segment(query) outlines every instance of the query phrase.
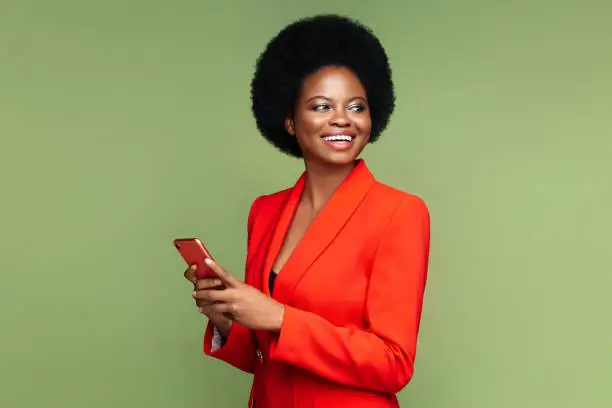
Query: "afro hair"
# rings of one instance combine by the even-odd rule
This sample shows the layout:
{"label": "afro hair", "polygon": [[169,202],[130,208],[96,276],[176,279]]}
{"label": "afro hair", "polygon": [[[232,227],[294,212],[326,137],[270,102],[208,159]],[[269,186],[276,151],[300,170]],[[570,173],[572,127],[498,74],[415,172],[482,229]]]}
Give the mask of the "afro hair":
{"label": "afro hair", "polygon": [[304,79],[315,71],[327,66],[343,66],[354,72],[364,86],[369,103],[372,126],[370,138],[370,143],[376,141],[387,125],[395,105],[395,99],[391,71],[386,53],[380,42],[370,30],[357,21],[337,15],[319,15],[299,20],[285,27],[269,42],[257,61],[254,76],[251,82],[251,92],[252,110],[258,129],[265,138],[280,151],[295,157],[302,157],[302,153],[295,137],[291,136],[285,129],[285,118],[291,117]]}

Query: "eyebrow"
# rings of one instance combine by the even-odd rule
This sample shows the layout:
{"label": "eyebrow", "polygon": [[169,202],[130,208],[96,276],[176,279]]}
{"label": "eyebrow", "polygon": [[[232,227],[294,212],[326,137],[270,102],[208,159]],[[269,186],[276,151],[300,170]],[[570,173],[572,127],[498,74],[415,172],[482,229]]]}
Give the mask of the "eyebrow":
{"label": "eyebrow", "polygon": [[[332,100],[329,98],[321,95],[317,95],[312,97],[305,101],[308,103],[316,99],[323,99],[331,102]],[[349,98],[349,100],[361,99],[362,100],[366,103],[368,103],[367,98],[360,96],[357,96]]]}

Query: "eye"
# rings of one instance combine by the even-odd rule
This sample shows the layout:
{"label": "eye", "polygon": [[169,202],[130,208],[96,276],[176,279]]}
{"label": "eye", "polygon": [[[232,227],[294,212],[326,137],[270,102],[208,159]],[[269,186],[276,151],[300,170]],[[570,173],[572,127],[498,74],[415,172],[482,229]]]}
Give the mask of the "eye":
{"label": "eye", "polygon": [[319,103],[321,104],[317,104],[312,107],[312,110],[317,111],[322,111],[327,110],[331,107],[329,105],[324,103]]}
{"label": "eye", "polygon": [[356,112],[362,112],[366,110],[366,108],[364,105],[360,104],[356,104],[348,107],[349,110]]}

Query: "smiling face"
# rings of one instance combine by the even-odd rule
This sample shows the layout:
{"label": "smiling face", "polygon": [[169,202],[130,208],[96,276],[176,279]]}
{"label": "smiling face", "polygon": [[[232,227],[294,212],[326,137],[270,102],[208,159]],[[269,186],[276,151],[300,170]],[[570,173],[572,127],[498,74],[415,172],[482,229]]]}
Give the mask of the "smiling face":
{"label": "smiling face", "polygon": [[303,82],[301,91],[296,102],[293,118],[286,118],[286,130],[296,138],[306,161],[326,165],[340,165],[353,163],[369,141],[371,129],[371,123],[370,112],[365,89],[357,76],[349,69],[342,67],[324,67],[308,76]]}

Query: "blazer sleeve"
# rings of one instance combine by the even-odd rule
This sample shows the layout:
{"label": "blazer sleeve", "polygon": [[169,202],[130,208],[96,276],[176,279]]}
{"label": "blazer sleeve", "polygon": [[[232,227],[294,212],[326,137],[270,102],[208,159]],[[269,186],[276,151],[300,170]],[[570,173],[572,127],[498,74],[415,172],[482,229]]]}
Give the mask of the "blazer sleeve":
{"label": "blazer sleeve", "polygon": [[[204,337],[204,353],[212,357],[222,360],[239,369],[248,373],[253,373],[255,368],[256,360],[256,350],[255,337],[251,330],[235,322],[233,323],[226,339],[223,339],[221,346],[218,344],[219,336],[211,322],[209,320]],[[247,260],[249,255],[248,250],[250,243],[256,210],[256,206],[259,201],[259,198],[252,203],[249,213],[247,225]]]}
{"label": "blazer sleeve", "polygon": [[358,388],[374,391],[397,393],[410,381],[413,374],[417,340],[429,259],[430,233],[429,212],[424,202],[416,196],[409,196],[398,205],[390,219],[375,254],[366,299],[366,331],[350,327],[338,327],[316,314],[287,306],[280,334],[272,340],[270,358],[303,368],[331,381]]}

